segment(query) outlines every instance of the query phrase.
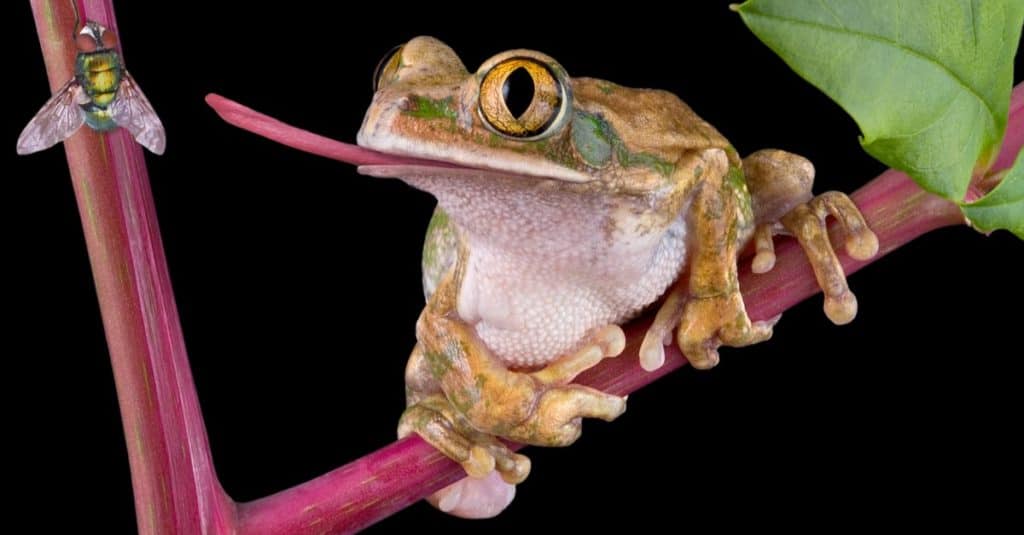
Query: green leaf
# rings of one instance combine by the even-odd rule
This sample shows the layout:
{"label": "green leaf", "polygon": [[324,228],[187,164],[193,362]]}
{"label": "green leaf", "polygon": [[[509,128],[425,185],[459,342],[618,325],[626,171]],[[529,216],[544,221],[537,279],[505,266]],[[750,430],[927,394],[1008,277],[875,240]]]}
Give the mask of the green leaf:
{"label": "green leaf", "polygon": [[737,8],[748,27],[796,72],[831,97],[853,117],[862,131],[861,144],[868,153],[890,166],[905,171],[924,188],[954,201],[963,200],[973,173],[986,170],[996,155],[1005,129],[1012,78],[1013,57],[1018,47],[1024,15],[1024,0],[749,0]]}
{"label": "green leaf", "polygon": [[973,203],[962,207],[972,226],[981,231],[988,232],[998,229],[1007,229],[1020,238],[1024,240],[1024,160],[1023,151],[1018,153],[1013,165],[1006,173],[997,187],[984,197]]}

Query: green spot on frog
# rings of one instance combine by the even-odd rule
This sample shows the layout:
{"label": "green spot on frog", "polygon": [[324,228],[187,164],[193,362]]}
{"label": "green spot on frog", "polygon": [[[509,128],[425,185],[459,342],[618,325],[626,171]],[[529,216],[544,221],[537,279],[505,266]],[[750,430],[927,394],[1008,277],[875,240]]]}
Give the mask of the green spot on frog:
{"label": "green spot on frog", "polygon": [[428,235],[437,231],[442,231],[446,232],[449,231],[449,218],[445,212],[441,210],[437,210],[429,222],[427,231]]}
{"label": "green spot on frog", "polygon": [[626,146],[622,145],[617,148],[617,153],[620,162],[623,167],[627,167],[642,166],[651,168],[660,174],[666,177],[670,176],[675,169],[675,165],[649,153],[635,153],[629,152]]}
{"label": "green spot on frog", "polygon": [[610,129],[609,125],[596,116],[582,112],[578,112],[573,116],[572,130],[574,146],[586,163],[597,168],[601,168],[607,164],[611,156],[611,142],[606,130]]}
{"label": "green spot on frog", "polygon": [[425,351],[424,354],[430,368],[431,374],[436,378],[444,377],[451,370],[451,362],[447,356],[443,352]]}
{"label": "green spot on frog", "polygon": [[559,163],[568,168],[576,168],[580,167],[573,151],[565,143],[552,143],[547,140],[544,140],[535,145],[536,151],[543,155],[546,159]]}
{"label": "green spot on frog", "polygon": [[468,413],[473,407],[473,397],[472,392],[468,389],[461,389],[459,390],[454,390],[449,393],[449,400],[456,409],[462,413]]}
{"label": "green spot on frog", "polygon": [[445,119],[453,121],[457,118],[456,112],[452,106],[453,102],[452,97],[447,97],[443,99],[432,99],[416,95],[410,97],[409,108],[404,110],[403,113],[410,116],[427,119]]}
{"label": "green spot on frog", "polygon": [[433,289],[440,282],[454,258],[457,239],[447,215],[443,210],[437,209],[429,222],[422,250],[422,266],[424,278],[424,282],[429,282],[428,287]]}
{"label": "green spot on frog", "polygon": [[737,167],[730,167],[726,177],[727,186],[736,190],[742,190],[746,188],[745,179],[742,170]]}
{"label": "green spot on frog", "polygon": [[750,224],[753,220],[753,216],[750,196],[742,169],[738,167],[731,166],[725,178],[725,187],[731,191],[738,201],[741,217],[739,219],[741,223]]}
{"label": "green spot on frog", "polygon": [[640,153],[630,151],[608,122],[597,115],[577,110],[573,118],[572,133],[574,146],[586,163],[597,168],[605,166],[609,161],[613,152],[617,157],[620,165],[627,167],[641,166],[650,168],[662,175],[667,177],[671,175],[675,168],[674,164],[649,153]]}

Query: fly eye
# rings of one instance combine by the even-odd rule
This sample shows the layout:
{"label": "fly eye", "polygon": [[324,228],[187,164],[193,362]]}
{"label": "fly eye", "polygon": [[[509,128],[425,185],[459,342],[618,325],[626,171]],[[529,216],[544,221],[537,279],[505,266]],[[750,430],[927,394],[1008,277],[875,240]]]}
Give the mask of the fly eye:
{"label": "fly eye", "polygon": [[564,85],[547,64],[532,58],[520,57],[505,60],[495,65],[483,76],[480,86],[479,105],[481,114],[487,123],[499,133],[516,138],[527,138],[539,136],[551,131],[567,100]]}
{"label": "fly eye", "polygon": [[117,43],[116,35],[111,30],[105,30],[101,35],[101,40],[102,44],[105,49],[112,49],[116,47]]}
{"label": "fly eye", "polygon": [[91,34],[85,33],[80,33],[75,38],[76,45],[79,51],[89,53],[97,50],[97,45],[96,41]]}
{"label": "fly eye", "polygon": [[373,78],[373,88],[374,92],[391,82],[396,76],[401,65],[401,55],[404,45],[398,45],[390,50],[380,61],[376,66]]}

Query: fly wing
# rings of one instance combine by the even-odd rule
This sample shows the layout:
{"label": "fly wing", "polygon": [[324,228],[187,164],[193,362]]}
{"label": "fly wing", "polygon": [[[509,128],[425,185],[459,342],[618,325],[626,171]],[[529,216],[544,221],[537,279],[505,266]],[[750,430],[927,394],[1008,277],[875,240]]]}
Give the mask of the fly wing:
{"label": "fly wing", "polygon": [[151,105],[132,77],[125,71],[119,87],[118,95],[110,107],[112,117],[115,123],[128,130],[139,143],[154,153],[159,155],[164,152],[166,144],[166,135],[161,122]]}
{"label": "fly wing", "polygon": [[84,122],[83,112],[78,105],[83,95],[80,86],[73,78],[54,94],[31,120],[19,136],[17,144],[17,153],[21,155],[29,154],[46,149],[70,137]]}

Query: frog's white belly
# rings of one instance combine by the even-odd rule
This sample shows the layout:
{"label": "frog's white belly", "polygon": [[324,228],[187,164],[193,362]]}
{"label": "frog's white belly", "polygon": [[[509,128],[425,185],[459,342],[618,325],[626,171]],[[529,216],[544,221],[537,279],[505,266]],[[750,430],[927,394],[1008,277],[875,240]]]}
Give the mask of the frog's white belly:
{"label": "frog's white belly", "polygon": [[529,255],[513,255],[487,247],[472,247],[459,295],[458,311],[461,317],[473,324],[479,337],[508,367],[531,368],[544,365],[582,346],[593,329],[626,321],[659,298],[680,273],[685,261],[685,218],[679,217],[663,234],[651,237],[649,245],[641,237],[627,242],[628,251],[613,250],[584,253],[587,258],[571,253],[553,258],[545,254]]}
{"label": "frog's white belly", "polygon": [[[664,200],[646,196],[612,195],[595,188],[477,169],[437,169],[411,166],[403,169],[387,169],[388,176],[398,176],[415,187],[433,193],[454,227],[468,254],[458,290],[457,311],[461,319],[474,326],[483,343],[509,367],[526,368],[543,365],[580,347],[594,328],[625,321],[659,298],[679,274],[685,263],[687,206],[668,224],[655,207]],[[441,264],[446,271],[456,259],[456,244],[441,240]],[[426,293],[431,295],[435,281],[427,280]]]}

